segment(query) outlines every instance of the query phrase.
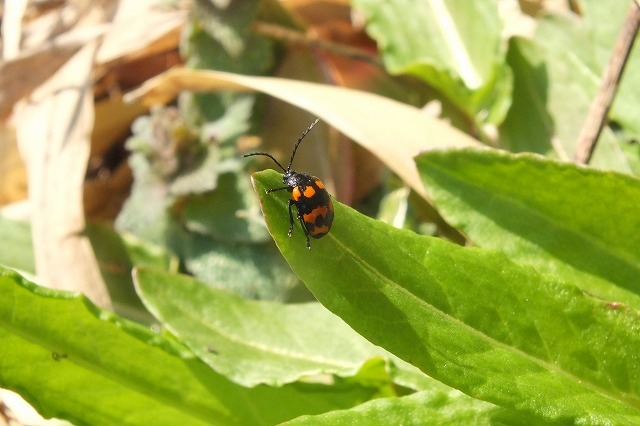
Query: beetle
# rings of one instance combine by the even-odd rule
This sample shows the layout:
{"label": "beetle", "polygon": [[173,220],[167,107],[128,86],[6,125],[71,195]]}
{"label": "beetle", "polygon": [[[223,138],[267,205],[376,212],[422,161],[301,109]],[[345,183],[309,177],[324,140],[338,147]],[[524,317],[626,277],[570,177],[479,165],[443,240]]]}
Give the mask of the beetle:
{"label": "beetle", "polygon": [[317,177],[291,169],[298,147],[305,137],[320,120],[316,119],[301,135],[294,146],[288,166],[284,168],[271,154],[264,152],[256,152],[243,155],[243,157],[258,156],[266,156],[273,160],[284,172],[282,179],[285,186],[268,190],[265,192],[270,193],[282,190],[287,190],[291,193],[291,197],[288,201],[288,208],[290,223],[288,237],[292,236],[294,221],[292,210],[292,206],[296,207],[298,219],[307,241],[307,249],[311,248],[309,236],[317,239],[322,237],[330,231],[334,217],[334,207],[330,196],[321,180]]}

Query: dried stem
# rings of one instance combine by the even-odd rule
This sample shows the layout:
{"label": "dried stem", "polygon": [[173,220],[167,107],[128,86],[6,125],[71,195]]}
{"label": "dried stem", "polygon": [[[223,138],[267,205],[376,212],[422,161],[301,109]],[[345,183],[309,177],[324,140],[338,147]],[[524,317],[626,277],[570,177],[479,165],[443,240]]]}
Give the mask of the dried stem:
{"label": "dried stem", "polygon": [[637,0],[633,0],[630,5],[627,15],[615,44],[612,56],[602,78],[601,85],[591,106],[585,123],[578,139],[574,160],[579,163],[587,164],[590,160],[603,127],[605,123],[622,75],[623,70],[634,43],[640,24],[640,6]]}
{"label": "dried stem", "polygon": [[264,36],[294,44],[299,44],[307,46],[320,48],[327,51],[340,55],[368,62],[380,67],[383,66],[380,60],[377,56],[371,54],[364,50],[325,40],[308,33],[304,33],[285,27],[264,22],[256,21],[253,25],[253,30],[258,33]]}

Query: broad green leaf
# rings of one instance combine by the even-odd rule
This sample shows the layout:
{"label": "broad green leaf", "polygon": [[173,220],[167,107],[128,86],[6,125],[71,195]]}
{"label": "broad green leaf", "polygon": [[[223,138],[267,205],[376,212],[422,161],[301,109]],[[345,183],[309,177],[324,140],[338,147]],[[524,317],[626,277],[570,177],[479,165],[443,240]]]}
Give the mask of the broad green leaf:
{"label": "broad green leaf", "polygon": [[[508,107],[511,88],[511,75],[504,65],[504,45],[501,39],[502,26],[495,1],[483,0],[463,3],[455,0],[415,1],[405,0],[390,2],[382,0],[357,0],[353,4],[365,14],[367,31],[377,42],[387,69],[393,74],[408,73],[419,77],[444,94],[455,104],[473,118],[486,120],[487,110],[494,109],[491,114],[496,122],[501,122]],[[476,117],[483,110],[484,117]]]}
{"label": "broad green leaf", "polygon": [[319,240],[313,240],[311,250],[306,250],[303,233],[296,226],[292,238],[288,238],[287,194],[266,194],[266,190],[280,185],[280,175],[272,170],[253,175],[255,191],[261,200],[269,231],[293,269],[323,305],[339,316],[361,335],[421,369],[430,376],[471,396],[552,421],[636,424],[640,419],[640,365],[634,361],[640,348],[640,337],[637,332],[638,312],[630,308],[619,309],[568,284],[515,263],[502,253],[482,249],[461,247],[440,239],[416,235],[412,231],[399,230],[364,216],[335,201],[335,218],[331,232]]}
{"label": "broad green leaf", "polygon": [[[471,399],[457,391],[443,392],[432,392],[426,391],[399,398],[386,398],[373,400],[348,410],[335,411],[315,416],[303,416],[285,423],[286,426],[303,425],[328,425],[332,426],[341,425],[392,425],[414,426],[430,425],[449,426],[458,425],[465,426],[530,424],[530,419],[524,416],[513,413],[485,402]],[[536,425],[545,424],[537,419]]]}
{"label": "broad green leaf", "polygon": [[326,85],[268,77],[255,77],[219,72],[192,71],[177,68],[149,81],[138,90],[129,94],[128,100],[140,99],[149,105],[171,101],[181,90],[205,91],[256,90],[303,108],[324,120],[342,133],[373,153],[423,198],[428,196],[415,167],[414,156],[427,149],[450,147],[467,147],[480,145],[477,141],[440,120],[431,118],[418,108],[366,92]]}
{"label": "broad green leaf", "polygon": [[[191,278],[148,269],[140,269],[135,273],[138,292],[151,312],[158,318],[199,357],[220,373],[240,384],[251,387],[260,384],[280,385],[318,374],[332,374],[346,377],[355,375],[367,360],[376,357],[393,361],[394,377],[399,370],[400,384],[407,386],[431,381],[425,377],[410,378],[411,375],[425,376],[412,367],[392,356],[386,351],[373,345],[349,328],[344,322],[317,303],[286,305],[272,302],[247,300],[226,291],[211,288]],[[380,382],[389,381],[389,371],[384,378],[380,378]]]}
{"label": "broad green leaf", "polygon": [[213,371],[174,340],[152,333],[148,330],[97,308],[83,296],[39,287],[6,270],[0,271],[0,386],[18,392],[44,416],[66,419],[78,424],[105,425],[121,424],[186,425],[266,425],[275,424],[306,414],[317,414],[332,410],[348,408],[371,397],[371,391],[356,384],[328,385],[296,383],[276,389],[265,386],[248,389],[231,382]]}
{"label": "broad green leaf", "polygon": [[446,220],[466,233],[472,241],[483,247],[503,251],[512,259],[532,265],[538,270],[554,275],[606,300],[629,303],[640,309],[640,233],[634,231],[640,229],[640,180],[631,176],[610,172],[605,172],[566,163],[560,163],[529,154],[512,155],[500,151],[482,150],[462,150],[425,153],[417,158],[418,167],[431,191],[437,207]]}

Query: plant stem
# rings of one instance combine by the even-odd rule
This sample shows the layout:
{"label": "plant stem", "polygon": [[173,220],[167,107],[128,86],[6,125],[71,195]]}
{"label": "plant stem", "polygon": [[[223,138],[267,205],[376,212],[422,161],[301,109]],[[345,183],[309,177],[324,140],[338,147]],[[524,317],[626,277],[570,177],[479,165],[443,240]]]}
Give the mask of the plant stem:
{"label": "plant stem", "polygon": [[634,43],[640,24],[640,6],[637,0],[632,0],[624,22],[613,49],[613,53],[611,58],[602,78],[601,85],[591,106],[585,123],[578,139],[574,160],[579,163],[586,164],[590,161],[600,134],[605,123],[622,75],[623,70]]}
{"label": "plant stem", "polygon": [[368,62],[377,66],[382,67],[382,62],[378,57],[364,50],[322,39],[309,33],[304,33],[281,26],[259,21],[253,23],[253,30],[264,36],[294,44],[299,44],[313,47],[317,47],[336,54]]}

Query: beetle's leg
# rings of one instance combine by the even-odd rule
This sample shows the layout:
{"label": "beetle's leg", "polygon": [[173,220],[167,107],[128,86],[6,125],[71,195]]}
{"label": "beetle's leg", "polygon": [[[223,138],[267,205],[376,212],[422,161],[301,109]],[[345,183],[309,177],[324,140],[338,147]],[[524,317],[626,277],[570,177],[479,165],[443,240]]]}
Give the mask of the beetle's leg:
{"label": "beetle's leg", "polygon": [[[288,233],[289,239],[292,235],[293,228],[294,224],[294,221],[292,211],[292,205],[296,203],[292,200],[289,200],[288,203],[288,208],[290,223],[290,227]],[[298,215],[299,217],[299,212]]]}
{"label": "beetle's leg", "polygon": [[300,222],[301,226],[302,229],[305,235],[307,242],[307,248],[310,249],[311,249],[310,241],[309,236],[309,232],[307,229],[301,214],[300,213],[298,209],[298,218]]}
{"label": "beetle's leg", "polygon": [[266,192],[267,194],[270,193],[277,191],[284,190],[284,189],[288,189],[291,187],[286,186],[284,187],[276,188],[267,190]]}

